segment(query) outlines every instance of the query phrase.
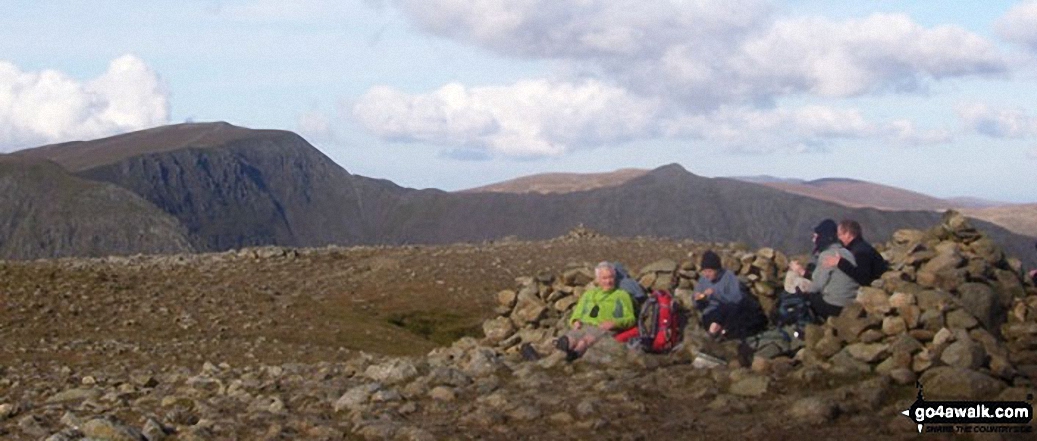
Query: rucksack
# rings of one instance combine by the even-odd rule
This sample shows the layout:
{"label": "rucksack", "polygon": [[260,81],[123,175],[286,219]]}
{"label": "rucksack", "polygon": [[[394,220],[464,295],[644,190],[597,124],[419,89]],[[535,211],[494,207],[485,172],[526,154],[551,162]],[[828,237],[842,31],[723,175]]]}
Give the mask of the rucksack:
{"label": "rucksack", "polygon": [[660,353],[669,351],[681,341],[681,329],[680,318],[671,294],[665,290],[655,290],[647,298],[641,308],[638,318],[638,333],[641,347],[648,352]]}
{"label": "rucksack", "polygon": [[769,359],[779,356],[792,356],[800,349],[804,346],[804,342],[794,335],[795,330],[791,327],[778,327],[746,338],[740,343],[739,352],[740,357],[745,358],[742,361],[743,365],[749,365],[753,356]]}
{"label": "rucksack", "polygon": [[615,269],[616,286],[630,294],[635,306],[641,305],[646,299],[646,294],[638,281],[632,277],[630,275],[622,264],[618,262],[614,262],[613,265]]}
{"label": "rucksack", "polygon": [[772,320],[777,327],[794,327],[799,333],[809,324],[817,322],[817,318],[812,309],[806,296],[799,293],[794,293],[782,292],[779,296],[777,305],[773,313]]}

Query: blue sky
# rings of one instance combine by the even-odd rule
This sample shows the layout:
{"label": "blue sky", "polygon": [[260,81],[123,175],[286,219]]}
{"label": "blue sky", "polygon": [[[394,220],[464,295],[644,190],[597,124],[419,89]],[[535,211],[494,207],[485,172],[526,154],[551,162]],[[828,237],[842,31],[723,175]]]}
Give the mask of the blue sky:
{"label": "blue sky", "polygon": [[767,175],[802,178],[849,177],[897,186],[942,197],[969,196],[1012,202],[1037,202],[1037,2],[998,1],[941,3],[880,0],[862,2],[678,0],[668,1],[596,0],[427,0],[60,1],[46,2],[6,0],[0,17],[0,153],[73,139],[90,139],[165,124],[189,121],[225,121],[246,127],[295,130],[352,173],[392,180],[404,186],[462,189],[534,173],[607,171],[628,167],[651,168],[675,162],[704,176]]}

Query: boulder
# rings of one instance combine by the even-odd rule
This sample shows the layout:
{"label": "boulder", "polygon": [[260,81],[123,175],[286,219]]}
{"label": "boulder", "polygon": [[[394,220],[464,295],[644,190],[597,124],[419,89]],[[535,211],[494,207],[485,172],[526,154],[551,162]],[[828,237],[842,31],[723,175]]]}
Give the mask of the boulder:
{"label": "boulder", "polygon": [[370,383],[363,385],[354,387],[346,392],[334,403],[333,407],[334,411],[339,412],[345,410],[349,411],[358,410],[369,401],[372,395],[383,387],[378,383]]}
{"label": "boulder", "polygon": [[889,345],[881,343],[857,343],[847,346],[846,351],[855,359],[867,363],[874,363],[887,356],[888,356]]}
{"label": "boulder", "polygon": [[594,272],[587,268],[576,268],[565,271],[562,276],[562,279],[565,284],[571,286],[583,286],[588,284],[594,280]]}
{"label": "boulder", "polygon": [[512,290],[503,290],[497,293],[497,297],[498,303],[503,306],[508,308],[512,308],[515,304],[517,299],[517,294]]}
{"label": "boulder", "polygon": [[925,233],[923,231],[912,229],[902,229],[894,232],[892,236],[893,243],[904,245],[914,243],[919,243],[923,241],[925,237]]}
{"label": "boulder", "polygon": [[844,307],[840,315],[831,319],[836,330],[839,338],[847,342],[857,342],[860,334],[867,329],[872,328],[877,328],[882,321],[876,317],[866,315],[863,305],[857,303],[852,303]]}
{"label": "boulder", "polygon": [[732,383],[729,389],[729,393],[739,396],[758,397],[764,395],[768,390],[770,383],[770,378],[766,376],[756,375],[750,375],[737,381]]}
{"label": "boulder", "polygon": [[985,363],[986,354],[981,346],[970,340],[959,340],[952,343],[944,349],[941,355],[940,360],[948,366],[966,369],[978,369]]}
{"label": "boulder", "polygon": [[419,374],[418,370],[414,363],[404,359],[392,359],[384,363],[369,366],[364,373],[365,376],[375,381],[387,384],[395,384],[404,382],[415,377]]}
{"label": "boulder", "polygon": [[938,248],[937,253],[939,253],[927,262],[919,269],[919,273],[923,272],[935,274],[948,272],[958,268],[964,264],[965,260],[958,252],[954,243],[947,247],[948,242],[943,242]]}
{"label": "boulder", "polygon": [[883,319],[882,332],[886,335],[891,336],[905,333],[907,330],[907,325],[905,321],[902,317],[894,316],[888,316]]}
{"label": "boulder", "polygon": [[930,401],[945,400],[989,400],[995,398],[1006,386],[1003,382],[983,373],[958,367],[945,366],[931,368],[922,375],[919,381],[922,385],[925,399]]}
{"label": "boulder", "polygon": [[788,410],[787,415],[801,424],[820,425],[829,422],[837,416],[838,412],[838,408],[835,403],[828,399],[820,397],[808,397],[796,401]]}
{"label": "boulder", "polygon": [[985,284],[977,283],[965,283],[958,287],[959,299],[961,306],[973,316],[987,329],[994,329],[1001,324],[999,317],[1002,312],[997,295],[991,287]]}
{"label": "boulder", "polygon": [[940,311],[944,310],[949,305],[954,303],[954,299],[947,293],[939,290],[923,290],[915,294],[917,305],[921,308],[923,312],[935,310]]}
{"label": "boulder", "polygon": [[122,424],[115,420],[104,418],[97,418],[89,421],[82,426],[80,430],[86,437],[110,441],[138,441],[142,439],[143,435],[139,430]]}
{"label": "boulder", "polygon": [[678,263],[670,259],[661,259],[647,265],[641,269],[640,274],[655,273],[673,273],[677,271]]}
{"label": "boulder", "polygon": [[517,327],[521,327],[527,324],[536,323],[545,315],[548,310],[548,306],[538,296],[535,290],[532,291],[524,289],[519,294],[513,311],[511,317]]}
{"label": "boulder", "polygon": [[483,330],[487,343],[492,345],[496,344],[510,336],[516,331],[515,327],[512,321],[506,317],[499,317],[485,321],[483,324]]}
{"label": "boulder", "polygon": [[916,304],[916,297],[914,294],[902,292],[895,292],[889,296],[889,303],[891,307],[901,312],[905,309]]}
{"label": "boulder", "polygon": [[964,329],[966,330],[974,328],[979,325],[979,321],[970,313],[962,309],[955,309],[946,314],[946,326],[953,329]]}
{"label": "boulder", "polygon": [[870,287],[861,287],[856,299],[864,308],[867,314],[881,316],[889,312],[891,308],[890,295],[881,289]]}

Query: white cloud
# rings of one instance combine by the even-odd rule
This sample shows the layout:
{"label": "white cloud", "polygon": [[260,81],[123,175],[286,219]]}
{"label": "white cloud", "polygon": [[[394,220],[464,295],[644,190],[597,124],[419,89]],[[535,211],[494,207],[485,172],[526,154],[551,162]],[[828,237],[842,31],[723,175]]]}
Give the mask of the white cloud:
{"label": "white cloud", "polygon": [[373,88],[360,98],[353,108],[353,115],[360,123],[382,138],[400,141],[417,141],[469,149],[482,149],[498,155],[521,157],[556,156],[575,149],[620,142],[637,137],[652,137],[657,130],[659,102],[634,96],[621,89],[592,80],[575,83],[557,83],[544,80],[518,82],[512,86],[467,88],[459,84],[449,84],[429,94],[411,95],[386,87]]}
{"label": "white cloud", "polygon": [[770,8],[765,1],[740,1],[697,0],[644,2],[637,0],[584,0],[570,1],[548,0],[395,0],[396,4],[422,29],[430,33],[487,48],[508,55],[549,58],[612,57],[654,57],[663,53],[669,46],[690,40],[702,43],[759,26],[758,21],[769,13]]}
{"label": "white cloud", "polygon": [[21,148],[47,143],[102,137],[122,132],[152,127],[168,122],[169,112],[168,95],[158,75],[140,59],[132,55],[125,55],[111,61],[106,72],[93,80],[79,81],[53,69],[36,72],[23,72],[16,65],[0,61],[0,151],[11,151]]}
{"label": "white cloud", "polygon": [[917,128],[915,122],[904,119],[899,119],[891,122],[886,126],[886,130],[891,141],[901,145],[910,146],[915,146],[945,144],[952,141],[953,137],[950,131],[945,129],[937,129],[925,130]]}
{"label": "white cloud", "polygon": [[1006,62],[991,43],[976,35],[951,25],[927,29],[913,22],[905,15],[876,14],[862,19],[838,21],[815,17],[779,20],[762,36],[747,41],[735,54],[736,72],[747,72],[743,80],[764,92],[775,95],[790,92],[806,92],[817,95],[835,97],[853,96],[876,91],[918,88],[920,83],[930,79],[1002,72],[1006,69]]}
{"label": "white cloud", "polygon": [[[1002,74],[1007,68],[1006,59],[989,40],[955,26],[922,27],[905,15],[881,14],[841,21],[820,17],[778,17],[767,1],[687,0],[645,2],[630,0],[394,0],[395,4],[420,30],[513,57],[552,60],[559,69],[597,80],[526,80],[511,86],[471,87],[453,83],[428,94],[407,95],[389,87],[372,88],[354,109],[355,116],[377,135],[387,139],[431,142],[454,148],[484,148],[499,154],[519,156],[558,155],[575,148],[662,135],[699,137],[745,151],[820,148],[836,139],[876,138],[903,145],[937,144],[951,140],[946,130],[920,130],[908,121],[869,123],[859,112],[815,105],[791,109],[774,108],[784,98],[831,101],[854,96],[924,90],[933,81],[961,76]],[[579,91],[594,91],[596,98]]]}
{"label": "white cloud", "polygon": [[722,105],[767,102],[787,95],[817,95],[827,97],[844,97],[879,92],[917,90],[930,81],[950,77],[997,74],[1007,70],[1007,61],[991,42],[954,25],[925,28],[904,15],[876,14],[865,18],[837,21],[820,17],[779,18],[771,14],[769,2],[712,0],[643,2],[628,0],[532,0],[504,2],[485,0],[399,0],[395,3],[424,31],[493,50],[506,55],[556,60],[581,65],[637,92],[675,98],[691,109],[706,110]]}
{"label": "white cloud", "polygon": [[857,139],[875,136],[880,133],[878,126],[868,121],[856,109],[839,109],[821,106],[807,106],[789,109],[759,109],[742,106],[738,107],[726,106],[709,113],[685,116],[666,122],[667,135],[675,137],[691,137],[703,139],[726,148],[744,152],[800,151],[815,150],[828,144],[834,139]]}
{"label": "white cloud", "polygon": [[1013,7],[995,23],[995,27],[999,34],[1006,40],[1026,47],[1033,51],[1037,51],[1037,2],[1031,1],[1019,3]]}
{"label": "white cloud", "polygon": [[962,121],[969,129],[981,134],[994,138],[1023,138],[1037,134],[1037,120],[1022,109],[996,109],[984,104],[973,103],[958,106],[957,112]]}

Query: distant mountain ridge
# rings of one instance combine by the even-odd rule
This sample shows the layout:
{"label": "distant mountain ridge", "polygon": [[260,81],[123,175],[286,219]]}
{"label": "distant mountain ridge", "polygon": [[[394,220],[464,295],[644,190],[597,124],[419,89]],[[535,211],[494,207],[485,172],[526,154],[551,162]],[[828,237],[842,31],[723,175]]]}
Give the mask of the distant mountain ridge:
{"label": "distant mountain ridge", "polygon": [[[75,178],[123,188],[175,219],[195,251],[217,251],[253,245],[312,246],[328,245],[445,243],[490,240],[511,236],[532,240],[556,237],[581,224],[609,235],[687,238],[703,241],[743,242],[751,246],[770,246],[798,253],[809,249],[809,231],[822,218],[854,217],[866,225],[866,236],[883,241],[899,228],[927,228],[939,222],[939,213],[920,211],[884,211],[844,206],[732,179],[699,177],[673,163],[647,172],[619,184],[561,193],[528,193],[468,192],[454,193],[404,188],[389,182],[350,174],[295,133],[269,130],[253,131],[219,122],[162,127],[94,141],[47,146],[19,152],[18,157],[54,161],[75,172]],[[980,224],[1021,259],[1031,258],[1011,246],[1029,241],[990,224]],[[143,244],[131,251],[112,246],[112,252],[161,252],[172,245]],[[32,255],[31,245],[22,246],[19,256]],[[104,235],[94,234],[90,239],[104,244]],[[90,219],[76,219],[88,226]]]}
{"label": "distant mountain ridge", "polygon": [[612,172],[594,173],[547,173],[530,175],[461,191],[463,193],[481,193],[486,192],[515,193],[519,194],[530,193],[548,194],[553,193],[566,193],[620,185],[630,180],[647,174],[650,170],[631,168],[624,168]]}

